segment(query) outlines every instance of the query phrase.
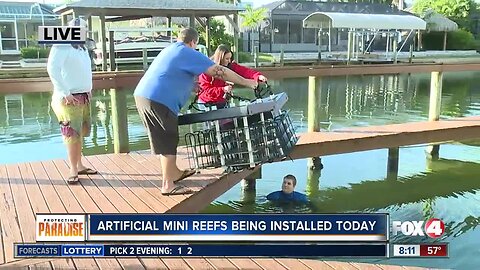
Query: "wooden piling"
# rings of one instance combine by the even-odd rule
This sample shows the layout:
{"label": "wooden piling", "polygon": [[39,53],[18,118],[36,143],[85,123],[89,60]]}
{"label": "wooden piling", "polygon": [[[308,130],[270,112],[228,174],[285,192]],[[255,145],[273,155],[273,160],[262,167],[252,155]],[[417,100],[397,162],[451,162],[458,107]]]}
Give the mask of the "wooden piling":
{"label": "wooden piling", "polygon": [[309,76],[308,87],[308,132],[315,132],[320,131],[320,121],[318,118],[318,114],[317,105],[320,101],[321,81],[320,77]]}
{"label": "wooden piling", "polygon": [[413,61],[413,50],[414,48],[412,43],[409,48],[409,63],[412,63]]}
{"label": "wooden piling", "polygon": [[[429,110],[429,121],[438,121],[440,117],[441,108],[442,88],[443,76],[443,72],[435,71],[431,73],[430,97]],[[436,144],[432,144],[427,147],[426,151],[429,158],[435,159],[439,159],[439,146],[441,145]]]}
{"label": "wooden piling", "polygon": [[148,55],[147,48],[143,48],[142,50],[143,66],[143,70],[146,71],[147,71],[148,67]]}
{"label": "wooden piling", "polygon": [[127,112],[126,91],[119,89],[115,89],[111,88],[110,91],[111,100],[112,116],[112,122],[114,137],[113,144],[114,142],[114,153],[125,153],[129,152],[128,124]]}
{"label": "wooden piling", "polygon": [[[107,58],[106,35],[106,29],[105,22],[106,20],[104,15],[101,15],[100,18],[101,35],[102,49],[102,71],[107,71],[107,67],[108,63],[107,64],[108,59]],[[113,41],[108,41],[111,42],[115,42]]]}
{"label": "wooden piling", "polygon": [[115,53],[115,42],[111,42],[115,40],[114,37],[114,31],[109,31],[109,57],[110,67],[110,71],[114,71],[116,70]]}
{"label": "wooden piling", "polygon": [[262,177],[262,168],[261,166],[256,170],[254,171],[249,175],[242,180],[242,190],[245,192],[256,190],[256,181]]}
{"label": "wooden piling", "polygon": [[306,194],[310,199],[312,201],[316,199],[318,197],[320,189],[320,184],[321,170],[317,169],[311,169],[309,166],[307,173],[307,177]]}
{"label": "wooden piling", "polygon": [[387,179],[392,180],[396,180],[398,179],[399,159],[399,149],[400,148],[397,147],[393,148],[389,148],[388,150],[388,154],[387,173]]}
{"label": "wooden piling", "polygon": [[258,46],[254,46],[254,64],[255,68],[257,68],[259,64],[259,48]]}
{"label": "wooden piling", "polygon": [[[321,101],[321,81],[320,77],[309,76],[308,89],[308,132],[320,132],[320,123],[318,105]],[[309,168],[315,169],[319,169],[323,168],[320,157],[313,157],[308,159]]]}
{"label": "wooden piling", "polygon": [[281,47],[280,58],[280,66],[284,66],[284,48],[282,43]]}
{"label": "wooden piling", "polygon": [[392,47],[393,53],[393,63],[396,64],[397,62],[398,54],[397,49],[398,45],[398,41],[397,34],[395,34],[393,38],[393,49]]}

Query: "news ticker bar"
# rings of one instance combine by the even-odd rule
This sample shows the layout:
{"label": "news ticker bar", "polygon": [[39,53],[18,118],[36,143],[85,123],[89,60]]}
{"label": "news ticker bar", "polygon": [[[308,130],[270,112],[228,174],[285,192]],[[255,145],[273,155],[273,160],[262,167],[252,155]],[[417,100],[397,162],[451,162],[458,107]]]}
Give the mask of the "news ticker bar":
{"label": "news ticker bar", "polygon": [[187,242],[210,241],[242,241],[262,242],[267,241],[275,242],[336,241],[361,242],[388,242],[388,214],[282,214],[261,214],[255,215],[237,214],[233,215],[215,214],[92,214],[76,215],[37,214],[36,221],[36,242],[68,242],[95,241],[103,242],[118,241],[141,241],[174,242],[183,241]]}
{"label": "news ticker bar", "polygon": [[393,256],[396,257],[448,257],[448,244],[413,244],[415,245],[409,244],[393,244]]}
{"label": "news ticker bar", "polygon": [[137,244],[133,245],[125,244],[121,245],[109,244],[74,245],[70,244],[15,244],[15,258],[36,257],[159,257],[200,257],[204,256],[219,257],[327,257],[388,257],[388,252],[389,248],[388,244],[305,244],[301,245],[285,244],[261,244],[253,245],[249,244],[243,245],[239,244],[231,245],[179,245],[161,244],[143,245]]}

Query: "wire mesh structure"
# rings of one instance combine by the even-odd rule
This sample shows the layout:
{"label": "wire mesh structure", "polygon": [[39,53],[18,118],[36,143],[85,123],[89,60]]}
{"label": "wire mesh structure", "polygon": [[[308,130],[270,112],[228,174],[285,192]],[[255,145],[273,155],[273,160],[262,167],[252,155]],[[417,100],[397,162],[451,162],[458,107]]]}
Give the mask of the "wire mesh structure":
{"label": "wire mesh structure", "polygon": [[234,118],[231,122],[222,124],[218,121],[212,121],[212,128],[188,133],[185,137],[190,165],[191,168],[198,169],[225,167],[231,170],[236,171],[250,167],[254,167],[259,164],[285,158],[290,154],[298,139],[295,133],[295,129],[291,120],[287,112],[283,111],[276,115],[271,112],[265,112],[249,116]]}

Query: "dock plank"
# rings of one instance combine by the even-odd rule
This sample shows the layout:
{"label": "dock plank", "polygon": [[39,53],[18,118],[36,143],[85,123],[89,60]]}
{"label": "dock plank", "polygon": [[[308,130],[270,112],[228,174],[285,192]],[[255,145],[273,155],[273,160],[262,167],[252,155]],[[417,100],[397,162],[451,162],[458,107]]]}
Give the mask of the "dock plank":
{"label": "dock plank", "polygon": [[[139,258],[119,258],[119,261],[122,267],[122,269],[128,270],[145,269]],[[102,260],[106,258],[104,258],[99,259]]]}
{"label": "dock plank", "polygon": [[288,269],[278,262],[272,259],[262,258],[254,258],[253,260],[264,269],[273,270],[283,270]]}
{"label": "dock plank", "polygon": [[0,266],[5,263],[5,249],[4,244],[5,246],[3,239],[3,229],[2,220],[0,217],[0,242],[1,240],[0,247]]}
{"label": "dock plank", "polygon": [[69,213],[80,213],[84,212],[84,211],[77,200],[74,194],[70,189],[68,185],[58,172],[55,166],[52,161],[43,161],[42,164],[51,182],[62,202],[65,207],[65,210]]}
{"label": "dock plank", "polygon": [[[22,175],[22,179],[30,202],[31,208],[34,214],[41,213],[50,213],[50,211],[44,196],[35,177],[31,164],[27,163],[22,163],[19,167]],[[68,258],[61,258],[51,261],[51,265],[56,269],[73,269],[75,268],[72,260]],[[35,216],[32,220],[32,222],[35,222]],[[33,229],[32,233],[35,233],[35,229]],[[42,180],[39,182],[46,181],[47,180]]]}
{"label": "dock plank", "polygon": [[207,258],[207,260],[215,269],[220,270],[224,270],[222,269],[229,270],[235,270],[240,269],[237,267],[231,262],[226,258]]}
{"label": "dock plank", "polygon": [[145,268],[145,269],[150,270],[150,269],[161,270],[170,270],[160,258],[141,258],[141,262],[142,261]]}
{"label": "dock plank", "polygon": [[353,265],[349,263],[340,262],[334,261],[326,261],[325,263],[327,264],[334,269],[351,270],[357,270],[358,268]]}
{"label": "dock plank", "polygon": [[2,237],[4,250],[4,254],[5,262],[10,262],[16,260],[14,257],[14,251],[13,247],[15,242],[22,242],[22,239],[20,227],[16,211],[14,200],[11,192],[8,175],[7,174],[7,169],[5,165],[0,165],[0,219],[2,226]]}
{"label": "dock plank", "polygon": [[121,192],[124,197],[135,210],[140,213],[154,213],[155,206],[149,205],[142,200],[142,196],[150,196],[145,191],[139,188],[139,185],[129,178],[128,175],[124,174],[120,168],[113,162],[107,157],[103,156],[96,156],[97,159],[104,164],[108,171],[114,178],[109,181],[112,185],[115,185],[116,189]]}
{"label": "dock plank", "polygon": [[56,191],[53,185],[44,169],[43,165],[39,162],[35,162],[30,164],[34,175],[48,207],[50,213],[66,213],[66,209]]}
{"label": "dock plank", "polygon": [[[157,175],[157,173],[160,177],[158,180],[158,185],[160,189],[162,186],[162,181],[163,177],[161,167],[160,161],[158,156],[150,154],[144,154],[146,155],[141,155],[142,161],[143,162],[137,162],[139,163],[146,168],[149,168],[153,175]],[[169,197],[177,204],[192,195],[189,194],[188,195],[184,195],[168,196]],[[184,184],[184,181],[182,181],[182,184]]]}
{"label": "dock plank", "polygon": [[[122,269],[140,269],[144,267],[138,258],[119,258],[115,259],[111,258],[94,258],[101,269],[115,269],[121,266]],[[108,200],[105,204],[99,204],[98,202],[94,205],[89,204],[88,208],[84,207],[87,213],[119,213],[120,211],[113,206]],[[65,162],[56,162],[56,166],[63,171],[64,178],[67,172],[68,174],[68,168]],[[90,177],[95,175],[90,175],[86,176],[82,176],[82,184],[90,182]],[[92,196],[93,194],[88,193],[96,202],[98,198],[104,197],[102,193],[98,194],[98,196]],[[95,193],[99,190],[94,190]],[[87,196],[84,199],[88,200]],[[73,187],[78,185],[72,185]],[[82,186],[77,187],[83,187]]]}
{"label": "dock plank", "polygon": [[29,163],[22,163],[18,165],[21,172],[22,177],[22,181],[24,185],[28,199],[29,199],[29,203],[34,214],[41,213],[48,213],[50,212],[44,197],[42,193],[38,183],[35,178],[33,171]]}
{"label": "dock plank", "polygon": [[23,184],[21,173],[18,165],[14,164],[9,164],[11,165],[7,165],[7,173],[9,180],[11,190],[13,199],[16,206],[16,216],[18,219],[18,223],[20,227],[20,231],[22,236],[22,242],[35,242],[35,216],[31,207],[30,202]]}
{"label": "dock plank", "polygon": [[229,261],[233,264],[238,268],[244,270],[242,269],[255,270],[259,270],[264,269],[257,264],[251,259],[247,258],[229,258]]}
{"label": "dock plank", "polygon": [[301,259],[299,261],[307,266],[312,269],[335,269],[324,261],[317,260],[313,260]]}
{"label": "dock plank", "polygon": [[378,126],[358,127],[346,128],[330,131],[312,132],[300,134],[299,140],[292,152],[290,156],[294,159],[298,159],[318,156],[322,156],[371,150],[429,143],[439,143],[454,140],[458,141],[463,140],[480,138],[480,116],[466,117],[437,121],[415,122]]}
{"label": "dock plank", "polygon": [[215,270],[215,269],[206,259],[202,258],[189,258],[185,260],[186,262],[192,269],[197,270]]}
{"label": "dock plank", "polygon": [[387,265],[383,264],[381,265],[376,265],[379,267],[384,270],[404,270],[406,269],[402,266],[394,265]]}
{"label": "dock plank", "polygon": [[[130,154],[128,156],[130,161],[135,161],[134,164],[138,164],[134,167],[138,171],[144,171],[148,172],[143,176],[153,184],[156,185],[159,191],[162,200],[166,206],[170,209],[177,204],[181,202],[186,198],[188,198],[188,195],[166,196],[161,195],[162,180],[163,178],[160,166],[159,166],[159,160],[154,156],[151,160],[146,157],[138,154]],[[154,163],[156,159],[158,162]]]}
{"label": "dock plank", "polygon": [[[27,222],[33,223],[35,213],[81,213],[85,212],[96,213],[148,213],[165,211],[165,208],[177,208],[188,213],[190,208],[196,211],[207,205],[217,196],[238,182],[252,171],[222,176],[221,170],[202,171],[202,173],[184,181],[200,191],[196,194],[163,200],[159,195],[161,174],[157,157],[141,152],[132,154],[90,156],[85,158],[85,164],[99,171],[97,175],[82,176],[81,182],[76,185],[69,185],[64,181],[68,174],[68,166],[65,160],[59,160],[8,165],[0,165],[0,196],[10,204],[0,206],[0,234],[1,246],[0,266],[33,269],[108,269],[300,269],[390,269],[412,269],[407,267],[384,265],[375,265],[343,262],[308,260],[304,259],[238,258],[105,258],[77,258],[6,260],[6,247],[11,247],[3,236],[13,237],[10,232],[6,234],[4,230],[17,230],[21,240],[24,227],[28,228]],[[19,204],[30,204],[30,214],[20,218],[18,211]],[[18,221],[15,228],[4,228],[5,217]],[[163,204],[162,209],[154,207],[154,203]],[[151,196],[149,200],[144,200],[143,195]],[[27,221],[28,215],[33,220]],[[191,207],[192,201],[197,205]],[[215,195],[207,194],[213,191]]]}
{"label": "dock plank", "polygon": [[123,213],[133,213],[137,212],[131,205],[127,200],[132,194],[128,192],[123,192],[123,185],[116,180],[115,176],[108,171],[105,165],[98,160],[95,156],[86,157],[87,162],[94,168],[100,172],[96,175],[90,175],[89,178],[98,189],[103,193],[110,203],[114,204],[115,208],[119,211]]}
{"label": "dock plank", "polygon": [[[67,185],[75,196],[78,202],[82,208],[85,213],[101,213],[103,212],[95,202],[89,193],[85,190],[83,185],[78,183],[79,184]],[[49,164],[51,170],[57,169],[57,173],[59,173],[61,178],[66,181],[69,176],[69,168],[64,160],[54,160],[53,164]],[[95,258],[96,263],[100,269],[111,269],[116,268],[120,265],[115,258]],[[59,176],[55,172],[54,176]],[[89,178],[84,176],[81,178]]]}
{"label": "dock plank", "polygon": [[[44,165],[49,172],[52,177],[63,180],[64,183],[62,185],[68,189],[72,195],[76,200],[80,209],[78,209],[75,203],[75,207],[80,214],[81,212],[88,213],[99,213],[100,211],[98,207],[89,194],[85,190],[81,184],[68,184],[67,180],[69,176],[69,169],[66,163],[62,160],[55,160],[48,162],[44,162]],[[67,211],[72,212],[74,211],[70,211],[67,207]]]}
{"label": "dock plank", "polygon": [[183,259],[179,258],[162,258],[163,263],[171,270],[188,270],[188,269],[192,270],[192,269]]}
{"label": "dock plank", "polygon": [[381,269],[378,265],[374,264],[360,263],[355,263],[351,262],[353,263],[349,263],[358,269],[373,270],[381,270]]}
{"label": "dock plank", "polygon": [[285,258],[279,258],[277,259],[273,259],[275,260],[286,268],[288,269],[303,270],[313,270],[301,262],[297,259]]}
{"label": "dock plank", "polygon": [[45,269],[51,269],[54,267],[49,263],[51,262],[42,262],[44,263],[40,263],[32,265],[31,264],[28,268],[27,266],[26,269],[34,270]]}
{"label": "dock plank", "polygon": [[[67,184],[60,174],[52,161],[42,161],[39,166],[42,166],[45,171],[46,177],[50,180],[51,184],[57,192],[59,199],[60,197],[61,205],[65,208],[57,212],[50,209],[53,213],[84,213],[84,211]],[[99,269],[98,266],[93,258],[74,258],[73,262],[76,268],[85,269]]]}
{"label": "dock plank", "polygon": [[53,269],[76,269],[74,262],[72,258],[57,258],[59,259],[51,260],[50,262],[51,264]]}
{"label": "dock plank", "polygon": [[[118,212],[113,203],[109,199],[102,191],[100,187],[96,186],[94,182],[100,179],[103,179],[99,173],[94,175],[85,175],[81,177],[79,183],[83,188],[87,194],[91,197],[95,204],[100,210],[101,212],[106,213]],[[88,162],[84,162],[84,165],[90,168],[97,170],[98,169],[93,166]],[[57,167],[62,167],[67,166],[66,161],[59,161],[64,163],[62,164],[56,164]],[[119,203],[118,201],[115,203]]]}
{"label": "dock plank", "polygon": [[142,196],[144,202],[148,205],[153,205],[155,213],[164,213],[170,208],[164,204],[164,201],[167,201],[171,203],[172,199],[168,197],[162,196],[161,191],[158,186],[155,185],[149,181],[143,175],[148,173],[144,170],[137,170],[133,168],[125,160],[128,155],[105,155],[113,162],[115,162],[124,174],[132,180],[139,186],[134,187],[138,193],[140,189],[141,194],[148,194],[148,196]]}

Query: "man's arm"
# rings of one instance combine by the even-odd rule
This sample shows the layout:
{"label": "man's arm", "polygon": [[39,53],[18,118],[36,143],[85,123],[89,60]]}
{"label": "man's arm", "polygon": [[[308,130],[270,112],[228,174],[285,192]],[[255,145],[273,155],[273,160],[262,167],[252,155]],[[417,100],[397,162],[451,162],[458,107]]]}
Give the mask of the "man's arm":
{"label": "man's arm", "polygon": [[258,82],[256,80],[246,79],[242,77],[236,73],[227,68],[220,65],[215,64],[210,67],[210,69],[209,67],[205,73],[217,79],[223,80],[224,81],[228,81],[248,87],[253,89],[257,87],[258,86]]}

